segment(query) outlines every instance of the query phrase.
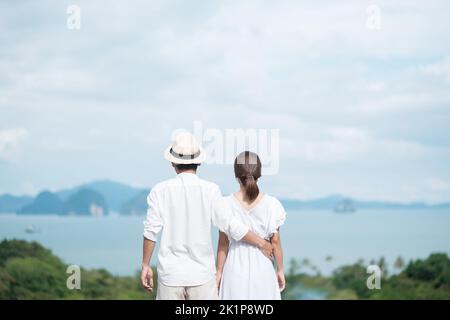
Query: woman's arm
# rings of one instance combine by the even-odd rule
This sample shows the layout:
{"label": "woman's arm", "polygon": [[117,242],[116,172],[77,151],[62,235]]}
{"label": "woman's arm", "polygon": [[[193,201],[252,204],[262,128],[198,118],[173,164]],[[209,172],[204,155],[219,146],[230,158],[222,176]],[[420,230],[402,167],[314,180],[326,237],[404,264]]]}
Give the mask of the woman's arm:
{"label": "woman's arm", "polygon": [[229,240],[226,234],[220,231],[219,232],[218,250],[217,253],[217,271],[216,276],[217,286],[219,287],[221,279],[223,269],[228,252],[229,242]]}
{"label": "woman's arm", "polygon": [[278,227],[278,232],[273,234],[271,238],[271,242],[273,246],[274,250],[274,254],[275,260],[277,267],[277,277],[279,285],[280,291],[283,291],[285,287],[284,267],[283,264],[283,252],[281,242],[280,231]]}

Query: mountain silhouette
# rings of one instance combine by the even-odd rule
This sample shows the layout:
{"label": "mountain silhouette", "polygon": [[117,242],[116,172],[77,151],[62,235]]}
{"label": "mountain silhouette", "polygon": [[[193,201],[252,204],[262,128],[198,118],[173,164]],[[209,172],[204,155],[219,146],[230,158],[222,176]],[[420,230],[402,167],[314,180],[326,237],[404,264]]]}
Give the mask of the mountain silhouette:
{"label": "mountain silhouette", "polygon": [[109,211],[107,203],[103,195],[91,189],[84,188],[79,190],[69,197],[65,203],[64,208],[64,214],[71,215],[85,215],[100,216],[107,215]]}
{"label": "mountain silhouette", "polygon": [[29,204],[20,209],[17,213],[22,214],[62,214],[64,211],[64,204],[62,200],[58,196],[58,195],[49,191],[44,191],[39,193],[35,199]]}
{"label": "mountain silhouette", "polygon": [[20,209],[29,204],[33,201],[33,197],[27,196],[16,196],[8,194],[4,194],[6,195],[0,195],[0,213],[14,213],[19,211]]}
{"label": "mountain silhouette", "polygon": [[97,192],[102,195],[105,199],[109,208],[114,211],[119,211],[122,205],[133,197],[140,192],[140,189],[132,187],[128,185],[121,183],[109,180],[99,180],[80,185],[73,188],[65,189],[57,192],[61,199],[67,200],[71,196],[82,189],[89,189]]}
{"label": "mountain silhouette", "polygon": [[[99,180],[55,192],[43,191],[34,198],[27,196],[0,195],[0,213],[9,213],[46,214],[105,215],[112,211],[118,212],[123,215],[145,215],[147,208],[146,198],[150,188],[142,189],[133,187],[126,184],[108,180]],[[338,204],[345,200],[351,202],[356,211],[363,209],[382,210],[387,209],[391,210],[398,209],[450,209],[450,203],[430,204],[422,202],[415,202],[407,203],[380,201],[366,201],[351,198],[336,194],[325,197],[307,200],[280,198],[286,210],[296,211],[307,210],[334,210]]]}

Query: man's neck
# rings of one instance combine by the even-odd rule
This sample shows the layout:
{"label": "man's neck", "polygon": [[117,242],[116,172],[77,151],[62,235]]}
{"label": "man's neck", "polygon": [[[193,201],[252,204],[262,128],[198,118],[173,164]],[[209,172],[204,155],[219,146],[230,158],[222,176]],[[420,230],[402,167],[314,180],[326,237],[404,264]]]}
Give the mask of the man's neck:
{"label": "man's neck", "polygon": [[182,171],[177,171],[177,174],[185,173],[196,174],[196,170],[186,170]]}

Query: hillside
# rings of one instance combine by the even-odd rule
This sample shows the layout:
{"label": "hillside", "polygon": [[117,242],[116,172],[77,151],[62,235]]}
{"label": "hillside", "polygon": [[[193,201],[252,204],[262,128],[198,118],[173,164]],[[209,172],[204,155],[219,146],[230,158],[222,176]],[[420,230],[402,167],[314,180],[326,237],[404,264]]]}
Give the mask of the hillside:
{"label": "hillside", "polygon": [[[0,244],[0,300],[11,299],[122,299],[155,299],[155,292],[150,295],[141,287],[139,276],[129,277],[120,277],[114,276],[104,269],[87,270],[81,267],[81,290],[69,290],[66,286],[66,282],[69,275],[66,271],[68,266],[58,257],[38,243],[19,240],[3,240]],[[411,261],[395,275],[390,275],[385,271],[381,280],[381,290],[369,290],[366,285],[367,277],[366,266],[361,261],[351,265],[345,265],[335,270],[332,276],[328,277],[323,276],[318,273],[314,275],[304,273],[305,268],[312,268],[293,259],[288,266],[286,276],[286,288],[282,294],[283,299],[429,299],[450,299],[450,260],[446,253],[433,253],[427,259]],[[377,263],[382,266],[382,259]]]}
{"label": "hillside", "polygon": [[59,214],[63,213],[64,208],[64,204],[62,200],[55,194],[49,191],[44,191],[39,193],[37,197],[29,204],[20,209],[17,213],[22,214]]}
{"label": "hillside", "polygon": [[84,188],[79,190],[68,198],[64,205],[64,214],[71,215],[83,215],[100,216],[107,215],[109,211],[107,203],[103,195],[91,189]]}
{"label": "hillside", "polygon": [[340,300],[355,299],[396,300],[425,300],[429,299],[444,300],[450,300],[450,259],[446,253],[432,253],[425,259],[412,260],[405,266],[398,265],[400,272],[390,275],[381,258],[376,264],[384,269],[381,279],[381,288],[371,290],[367,288],[367,281],[368,277],[367,266],[363,261],[359,261],[354,264],[341,266],[334,271],[332,276],[328,277],[322,276],[319,271],[314,275],[304,273],[303,270],[312,268],[295,260],[290,261],[289,271],[286,277],[286,289],[284,293],[284,299],[298,299],[303,297],[310,299],[315,297],[307,296],[308,292],[320,296],[320,299],[336,299]]}
{"label": "hillside", "polygon": [[154,298],[154,294],[150,295],[141,288],[139,277],[119,277],[113,276],[107,271],[103,269],[89,270],[81,268],[81,290],[69,290],[66,286],[67,276],[67,265],[49,250],[34,242],[27,242],[19,240],[5,240],[0,243],[0,300],[11,299],[27,299],[31,300],[40,299],[127,299],[139,300]]}
{"label": "hillside", "polygon": [[16,196],[8,194],[3,194],[5,195],[0,195],[0,213],[13,213],[19,211],[19,210],[33,201],[33,198],[29,196]]}
{"label": "hillside", "polygon": [[147,199],[148,191],[146,190],[142,190],[142,191],[130,199],[122,205],[120,210],[120,214],[125,215],[142,215],[146,213],[147,207]]}
{"label": "hillside", "polygon": [[93,190],[97,192],[102,195],[105,199],[109,208],[114,211],[119,211],[122,205],[136,195],[141,190],[122,183],[117,182],[108,180],[100,180],[84,184],[68,189],[62,190],[57,192],[58,196],[65,200],[66,200],[77,192],[82,189],[88,189]]}
{"label": "hillside", "polygon": [[65,202],[55,193],[44,191],[38,194],[38,195],[33,201],[17,211],[18,214],[46,214],[69,215],[81,215],[102,216],[109,213],[108,205],[102,194],[90,189],[80,189],[69,197]]}

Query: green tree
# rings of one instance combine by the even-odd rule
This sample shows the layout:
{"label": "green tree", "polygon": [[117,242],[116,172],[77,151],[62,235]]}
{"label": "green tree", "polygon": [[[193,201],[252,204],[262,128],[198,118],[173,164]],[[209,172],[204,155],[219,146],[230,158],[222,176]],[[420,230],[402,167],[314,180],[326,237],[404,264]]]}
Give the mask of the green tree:
{"label": "green tree", "polygon": [[125,277],[115,277],[105,270],[91,270],[81,269],[81,290],[69,290],[66,286],[68,274],[66,273],[67,267],[61,260],[39,244],[16,240],[5,240],[0,243],[0,299],[150,299],[155,297],[155,293],[149,294],[141,287],[139,276]]}
{"label": "green tree", "polygon": [[291,258],[289,262],[288,273],[288,275],[293,276],[295,276],[297,273],[300,267],[300,265],[297,259],[293,258]]}
{"label": "green tree", "polygon": [[337,289],[341,290],[344,289],[351,289],[356,293],[358,297],[364,298],[368,298],[371,293],[366,284],[367,278],[366,268],[362,264],[356,263],[349,266],[344,266],[339,268],[333,273],[334,277],[333,282]]}
{"label": "green tree", "polygon": [[442,287],[450,287],[450,260],[446,253],[436,253],[431,255],[425,260],[418,260],[410,263],[405,270],[405,274],[409,277],[413,279],[430,282],[437,288]]}
{"label": "green tree", "polygon": [[45,299],[64,298],[68,293],[65,283],[66,280],[64,270],[64,266],[56,266],[49,263],[33,257],[27,257],[25,258],[12,258],[7,261],[4,269],[14,280],[10,282],[9,289],[9,295],[8,299]]}
{"label": "green tree", "polygon": [[394,263],[394,267],[398,270],[402,270],[404,268],[405,264],[405,263],[402,257],[400,256],[398,256]]}
{"label": "green tree", "polygon": [[388,275],[388,268],[386,259],[382,256],[378,261],[376,264],[379,266],[382,271],[382,275],[383,277],[387,277]]}

